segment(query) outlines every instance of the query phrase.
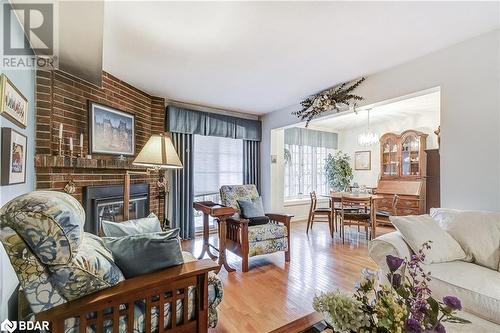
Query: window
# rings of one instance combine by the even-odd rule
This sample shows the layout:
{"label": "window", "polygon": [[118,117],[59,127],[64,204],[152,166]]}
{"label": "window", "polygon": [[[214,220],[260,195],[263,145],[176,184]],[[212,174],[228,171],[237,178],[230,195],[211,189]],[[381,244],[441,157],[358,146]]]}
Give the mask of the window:
{"label": "window", "polygon": [[299,199],[308,196],[310,192],[314,191],[318,194],[328,194],[329,188],[324,168],[325,166],[325,160],[329,153],[334,153],[334,149],[330,148],[311,146],[307,145],[285,144],[285,171],[284,192],[285,200]]}
{"label": "window", "polygon": [[[219,190],[222,185],[243,184],[243,140],[211,136],[194,135],[193,162],[194,178],[193,182],[194,188],[194,201],[209,201],[220,202]],[[197,230],[201,230],[203,226],[202,217],[200,213],[195,211],[195,226]],[[210,218],[210,225],[213,226],[213,222]]]}

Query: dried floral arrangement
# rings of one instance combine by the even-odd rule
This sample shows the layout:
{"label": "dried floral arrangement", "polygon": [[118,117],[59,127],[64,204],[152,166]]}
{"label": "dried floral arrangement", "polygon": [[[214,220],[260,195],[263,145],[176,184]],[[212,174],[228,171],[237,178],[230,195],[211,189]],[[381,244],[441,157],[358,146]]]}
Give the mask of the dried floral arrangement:
{"label": "dried floral arrangement", "polygon": [[364,98],[352,93],[365,79],[364,76],[351,85],[350,82],[346,82],[334,87],[325,90],[317,94],[310,96],[301,102],[302,110],[291,113],[297,116],[302,121],[306,120],[306,127],[309,125],[310,121],[327,111],[335,110],[339,113],[342,106],[351,107],[357,107],[357,102],[363,100]]}

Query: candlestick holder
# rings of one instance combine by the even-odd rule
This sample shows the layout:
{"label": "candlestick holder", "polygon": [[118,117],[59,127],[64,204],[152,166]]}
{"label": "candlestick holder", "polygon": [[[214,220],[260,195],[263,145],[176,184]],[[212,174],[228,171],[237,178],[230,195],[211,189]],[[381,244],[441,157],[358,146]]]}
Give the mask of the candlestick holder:
{"label": "candlestick holder", "polygon": [[70,150],[70,166],[74,165],[73,164],[73,150]]}
{"label": "candlestick holder", "polygon": [[83,146],[81,146],[80,149],[80,158],[84,158],[83,151]]}
{"label": "candlestick holder", "polygon": [[63,156],[62,141],[63,141],[61,137],[59,137],[59,156]]}

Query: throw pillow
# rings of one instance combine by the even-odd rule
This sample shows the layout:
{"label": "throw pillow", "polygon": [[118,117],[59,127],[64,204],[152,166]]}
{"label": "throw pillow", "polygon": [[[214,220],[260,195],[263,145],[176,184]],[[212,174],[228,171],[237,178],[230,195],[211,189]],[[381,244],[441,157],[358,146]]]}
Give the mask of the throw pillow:
{"label": "throw pillow", "polygon": [[239,207],[240,205],[241,213],[242,217],[247,219],[252,218],[265,216],[261,197],[257,197],[257,198],[250,200],[237,200]]}
{"label": "throw pillow", "polygon": [[144,218],[135,219],[122,222],[115,222],[103,220],[102,223],[102,231],[105,237],[120,237],[139,234],[161,232],[161,226],[159,221],[157,217],[153,212]]}
{"label": "throw pillow", "polygon": [[70,263],[62,265],[54,265],[48,266],[51,273],[51,280],[54,286],[63,294],[66,299],[71,300],[81,297],[99,290],[113,286],[124,279],[124,277],[118,266],[113,260],[112,254],[105,246],[101,238],[89,233],[84,232],[81,244],[78,251],[74,254]]}
{"label": "throw pillow", "polygon": [[458,242],[445,231],[439,227],[439,224],[429,215],[420,215],[416,216],[391,216],[390,220],[402,235],[405,240],[413,251],[416,252],[421,249],[423,242],[431,241],[431,249],[425,252],[426,256],[424,262],[426,264],[463,260],[466,258],[466,254],[460,246]]}
{"label": "throw pillow", "polygon": [[442,208],[432,208],[430,214],[439,224],[441,228],[449,233],[461,246],[467,255],[468,261],[472,261],[476,264],[496,270],[499,268],[500,254],[500,212],[474,211],[470,211]]}
{"label": "throw pillow", "polygon": [[176,265],[182,264],[183,260],[179,236],[179,229],[173,229],[164,232],[140,234],[121,237],[106,237],[102,238],[106,247],[112,252],[115,263],[120,269],[125,277],[128,278],[145,274]]}

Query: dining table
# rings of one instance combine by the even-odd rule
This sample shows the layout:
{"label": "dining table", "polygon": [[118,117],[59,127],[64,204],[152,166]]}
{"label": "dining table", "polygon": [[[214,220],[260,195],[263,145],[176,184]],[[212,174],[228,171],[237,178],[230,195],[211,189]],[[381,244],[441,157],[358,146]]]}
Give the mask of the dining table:
{"label": "dining table", "polygon": [[[334,207],[334,202],[339,202],[343,197],[347,199],[367,199],[371,200],[371,202],[374,212],[377,212],[377,201],[383,198],[383,196],[378,194],[362,192],[333,191],[328,195],[319,195],[322,197],[329,198],[329,202],[332,216],[332,220],[335,221],[335,227],[336,225],[336,213]],[[371,220],[372,234],[374,238],[376,234],[376,226],[377,228],[376,218],[372,218]]]}

